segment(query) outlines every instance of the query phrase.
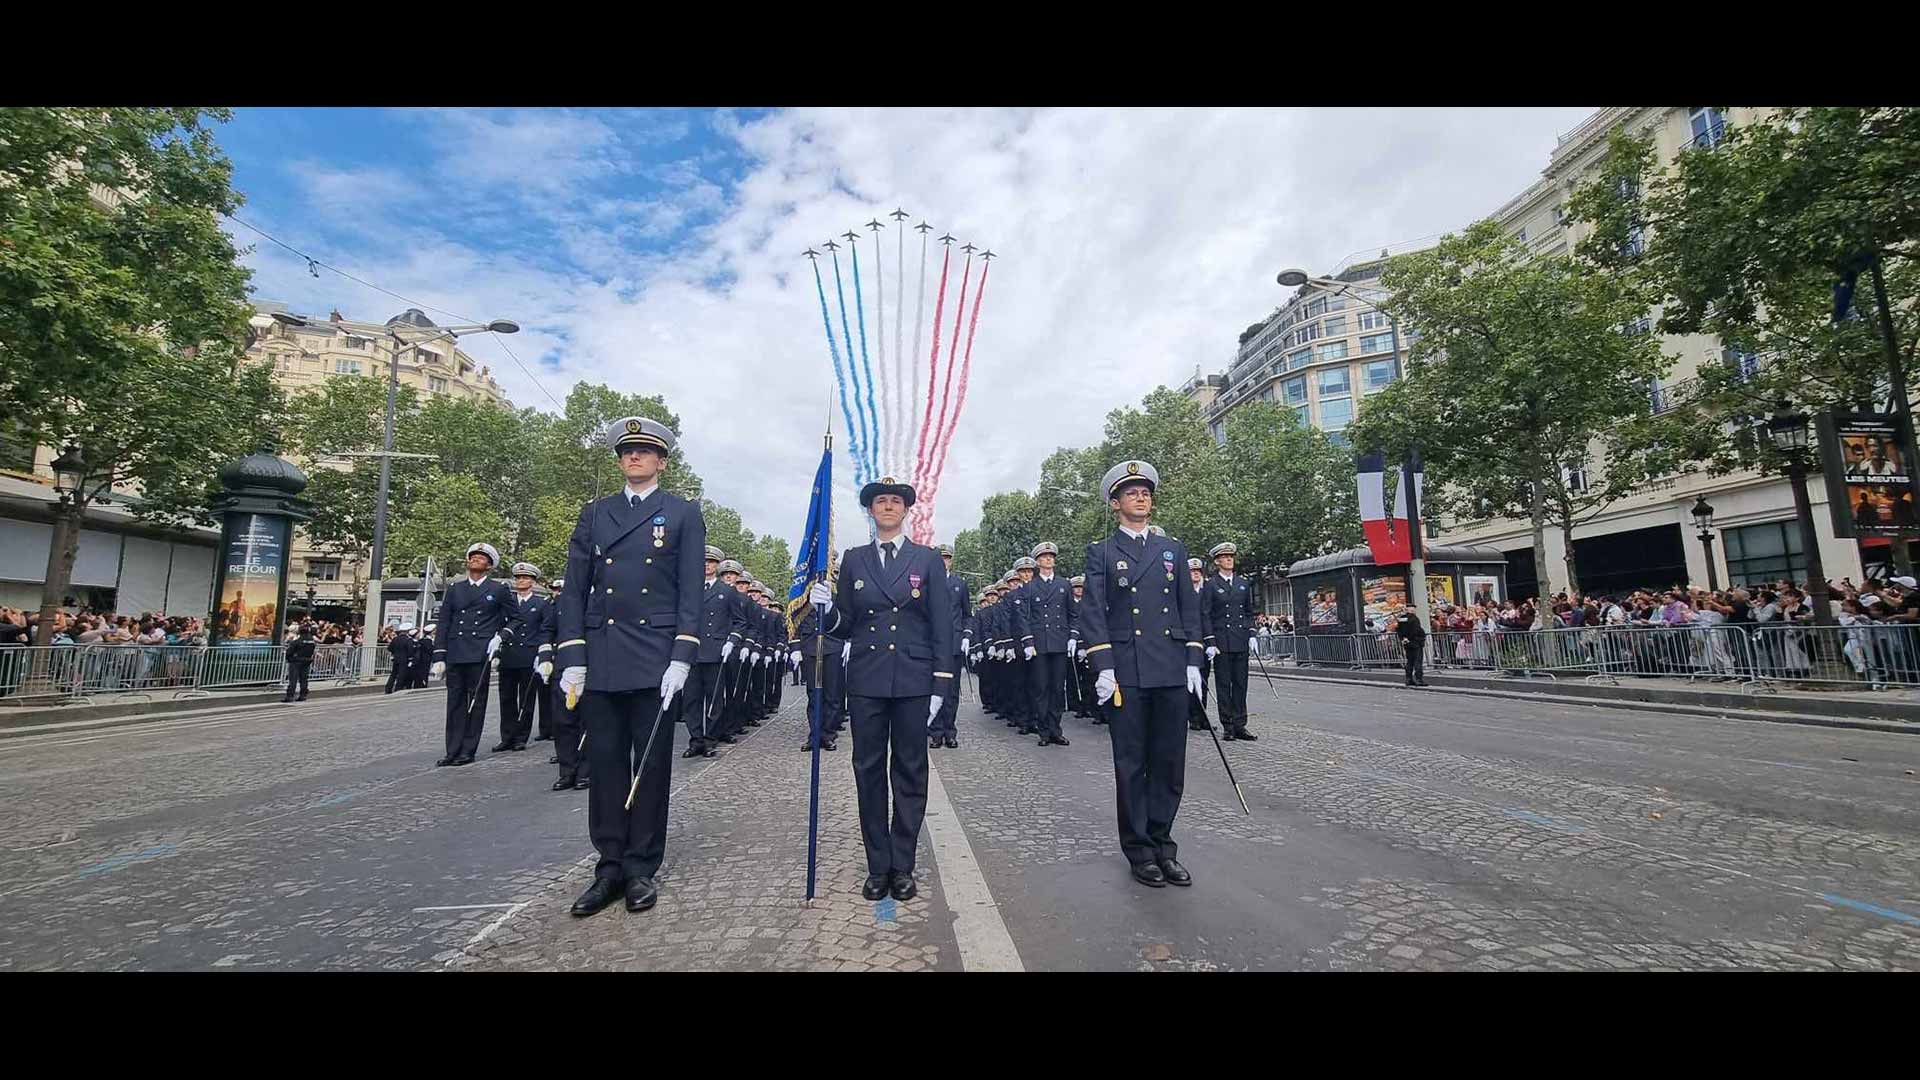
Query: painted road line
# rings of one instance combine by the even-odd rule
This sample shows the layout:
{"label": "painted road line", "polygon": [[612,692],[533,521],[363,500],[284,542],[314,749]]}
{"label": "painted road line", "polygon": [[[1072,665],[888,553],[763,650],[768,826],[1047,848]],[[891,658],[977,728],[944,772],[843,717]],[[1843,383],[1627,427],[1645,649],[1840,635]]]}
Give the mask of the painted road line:
{"label": "painted road line", "polygon": [[993,899],[970,844],[938,774],[930,759],[925,821],[945,897],[954,914],[954,930],[964,971],[1025,971],[1022,960]]}

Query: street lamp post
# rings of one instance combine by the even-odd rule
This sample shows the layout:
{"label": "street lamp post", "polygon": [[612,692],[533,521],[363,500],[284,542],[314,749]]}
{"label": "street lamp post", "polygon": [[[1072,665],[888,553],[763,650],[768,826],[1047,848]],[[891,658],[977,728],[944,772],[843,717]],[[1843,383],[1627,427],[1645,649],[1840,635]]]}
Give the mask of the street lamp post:
{"label": "street lamp post", "polygon": [[[363,615],[363,640],[362,671],[376,671],[379,647],[377,641],[382,611],[384,562],[392,459],[396,456],[393,449],[398,385],[398,370],[403,350],[442,340],[453,340],[464,334],[483,332],[509,334],[518,332],[519,325],[511,320],[497,319],[487,323],[436,327],[415,309],[386,321],[385,329],[392,346],[375,512],[375,523],[366,604]],[[274,320],[290,326],[308,326],[308,320],[285,313],[273,313]],[[408,319],[408,315],[418,316],[418,321]]]}
{"label": "street lamp post", "polygon": [[88,476],[88,463],[75,445],[67,445],[51,463],[55,476],[57,506],[50,546],[39,621],[33,644],[42,646],[51,645],[62,598],[70,583],[80,530],[79,524],[84,486]]}
{"label": "street lamp post", "polygon": [[1833,623],[1827,586],[1807,485],[1808,418],[1805,414],[1787,410],[1784,406],[1768,420],[1769,435],[1774,446],[1785,458],[1807,565],[1809,596],[1815,624],[1828,625]]}
{"label": "street lamp post", "polygon": [[[1420,527],[1415,526],[1410,529],[1410,557],[1408,569],[1408,597],[1411,608],[1424,623],[1431,618]],[[1275,281],[1283,287],[1298,287],[1312,284],[1332,292],[1358,297],[1358,291],[1353,283],[1325,277],[1316,277],[1297,267],[1280,271]],[[1420,520],[1418,500],[1419,494],[1412,479],[1419,468],[1418,448],[1414,446],[1403,464],[1401,482],[1405,486],[1410,524]],[[1388,317],[1391,350],[1397,378],[1401,370],[1400,341],[1396,318],[1370,301],[1366,301]],[[1385,290],[1374,289],[1369,291],[1385,295]]]}
{"label": "street lamp post", "polygon": [[1718,591],[1720,587],[1713,555],[1713,508],[1702,495],[1697,500],[1690,513],[1698,529],[1697,536],[1702,544],[1710,591]]}

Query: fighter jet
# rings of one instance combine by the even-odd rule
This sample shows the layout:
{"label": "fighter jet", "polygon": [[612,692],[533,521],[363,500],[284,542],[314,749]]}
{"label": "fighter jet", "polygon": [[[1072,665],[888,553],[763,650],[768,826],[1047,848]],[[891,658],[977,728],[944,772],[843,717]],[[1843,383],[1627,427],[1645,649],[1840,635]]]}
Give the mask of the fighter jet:
{"label": "fighter jet", "polygon": [[923,221],[922,223],[914,227],[916,231],[920,231],[923,233],[930,231],[932,227]]}
{"label": "fighter jet", "polygon": [[837,251],[838,246],[834,241],[830,239],[822,245],[830,252]]}
{"label": "fighter jet", "polygon": [[876,232],[880,229],[886,227],[883,223],[878,222],[876,218],[867,223],[867,227]]}
{"label": "fighter jet", "polygon": [[976,246],[970,243],[964,244],[962,250],[971,253],[976,250]]}
{"label": "fighter jet", "polygon": [[939,242],[950,245],[958,239],[948,234],[946,234],[939,238]]}
{"label": "fighter jet", "polygon": [[910,216],[901,209],[897,207],[896,211],[892,212],[889,216],[898,220],[903,220],[909,216]]}
{"label": "fighter jet", "polygon": [[990,260],[997,256],[989,249],[984,251],[981,257],[985,260]]}
{"label": "fighter jet", "polygon": [[847,233],[843,234],[850,242],[856,242],[858,238],[857,233],[850,230]]}
{"label": "fighter jet", "polygon": [[817,259],[821,253],[809,247],[803,254],[804,256],[810,259]]}

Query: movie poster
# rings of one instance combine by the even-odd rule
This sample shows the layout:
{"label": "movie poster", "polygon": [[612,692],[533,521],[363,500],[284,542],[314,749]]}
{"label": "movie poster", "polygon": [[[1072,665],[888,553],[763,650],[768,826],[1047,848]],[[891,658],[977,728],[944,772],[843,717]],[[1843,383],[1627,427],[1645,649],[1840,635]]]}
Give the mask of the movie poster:
{"label": "movie poster", "polygon": [[1427,581],[1428,597],[1430,606],[1437,607],[1443,604],[1451,605],[1455,603],[1454,581],[1451,576],[1439,576],[1429,575]]}
{"label": "movie poster", "polygon": [[1920,528],[1914,505],[1914,463],[1897,416],[1865,413],[1834,413],[1820,418],[1821,449],[1828,473],[1828,489],[1836,535],[1857,537],[1902,535]]}
{"label": "movie poster", "polygon": [[1489,606],[1498,604],[1500,600],[1497,576],[1464,575],[1463,583],[1470,605]]}
{"label": "movie poster", "polygon": [[1360,579],[1363,616],[1367,628],[1371,630],[1385,630],[1397,614],[1408,606],[1407,589],[1407,579],[1401,575],[1385,575]]}
{"label": "movie poster", "polygon": [[212,619],[214,641],[242,641],[277,644],[280,595],[285,578],[289,521],[284,517],[256,514],[233,514],[228,517],[216,604]]}
{"label": "movie poster", "polygon": [[1309,622],[1311,626],[1341,626],[1337,589],[1331,585],[1313,589],[1309,594]]}

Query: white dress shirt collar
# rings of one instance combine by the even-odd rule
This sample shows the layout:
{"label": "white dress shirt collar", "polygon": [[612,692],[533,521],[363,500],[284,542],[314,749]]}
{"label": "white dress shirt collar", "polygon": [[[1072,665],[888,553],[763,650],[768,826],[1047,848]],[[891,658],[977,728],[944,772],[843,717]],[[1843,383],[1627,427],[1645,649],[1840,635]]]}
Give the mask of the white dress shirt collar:
{"label": "white dress shirt collar", "polygon": [[643,488],[637,489],[629,485],[625,489],[630,505],[643,501],[652,495],[658,489],[658,482],[656,481]]}
{"label": "white dress shirt collar", "polygon": [[1118,526],[1119,530],[1137,541],[1144,540],[1148,534],[1144,531],[1135,531],[1123,524]]}

